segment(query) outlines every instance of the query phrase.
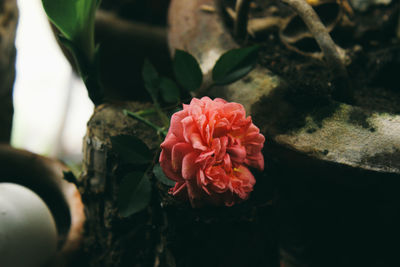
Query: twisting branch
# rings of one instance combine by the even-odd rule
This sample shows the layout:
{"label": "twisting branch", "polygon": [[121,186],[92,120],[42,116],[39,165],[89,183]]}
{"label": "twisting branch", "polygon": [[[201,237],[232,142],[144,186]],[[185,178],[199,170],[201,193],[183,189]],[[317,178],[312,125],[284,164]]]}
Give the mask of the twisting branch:
{"label": "twisting branch", "polygon": [[251,0],[237,0],[235,9],[236,13],[236,19],[234,25],[234,34],[237,39],[242,40],[246,37],[247,34],[248,16],[250,4]]}
{"label": "twisting branch", "polygon": [[289,5],[295,10],[305,23],[317,42],[323,53],[329,66],[331,67],[333,72],[337,77],[337,81],[340,83],[338,87],[336,92],[336,96],[339,100],[348,101],[352,101],[352,94],[351,89],[349,85],[349,81],[347,71],[339,50],[339,49],[332,39],[327,30],[314,10],[305,0],[280,0]]}

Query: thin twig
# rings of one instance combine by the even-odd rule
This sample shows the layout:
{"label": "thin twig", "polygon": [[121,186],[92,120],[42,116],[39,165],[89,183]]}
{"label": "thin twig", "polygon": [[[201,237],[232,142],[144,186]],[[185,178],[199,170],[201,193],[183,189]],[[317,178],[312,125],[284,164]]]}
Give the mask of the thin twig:
{"label": "thin twig", "polygon": [[236,13],[236,19],[234,25],[234,33],[235,37],[241,40],[245,39],[247,32],[248,16],[250,4],[251,0],[237,0],[235,9]]}
{"label": "thin twig", "polygon": [[[271,29],[271,28],[275,27],[279,27],[284,21],[285,20],[280,17],[276,16],[277,17],[270,17],[258,18],[248,19],[247,22],[247,33],[254,37],[256,35]],[[236,21],[237,19],[236,13],[232,8],[228,7],[225,10],[225,11],[231,21]]]}
{"label": "thin twig", "polygon": [[279,28],[280,25],[282,25],[285,19],[282,18],[277,16],[269,16],[271,17],[249,19],[248,24],[248,33],[253,37],[266,32],[267,31],[269,31],[274,28]]}
{"label": "thin twig", "polygon": [[335,92],[338,99],[342,100],[347,102],[352,101],[352,94],[351,89],[349,85],[350,84],[346,68],[342,58],[340,55],[339,50],[329,34],[328,30],[327,30],[314,10],[305,0],[280,0],[289,5],[295,10],[305,23],[317,42],[323,53],[328,64],[332,69],[333,72],[336,76],[339,83],[338,90]]}
{"label": "thin twig", "polygon": [[201,5],[200,8],[200,10],[205,12],[212,13],[216,12],[216,10],[214,6],[203,4],[205,5]]}
{"label": "thin twig", "polygon": [[232,8],[228,7],[225,9],[225,10],[231,20],[234,21],[236,20],[236,13]]}

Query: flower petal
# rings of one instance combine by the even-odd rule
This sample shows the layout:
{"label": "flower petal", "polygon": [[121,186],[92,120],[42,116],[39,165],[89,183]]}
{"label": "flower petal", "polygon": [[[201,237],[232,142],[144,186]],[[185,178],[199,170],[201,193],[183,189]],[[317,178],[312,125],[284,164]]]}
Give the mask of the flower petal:
{"label": "flower petal", "polygon": [[193,133],[197,132],[197,129],[191,116],[188,116],[181,121],[182,127],[182,133],[185,140],[185,141],[189,143],[190,141],[190,137]]}
{"label": "flower petal", "polygon": [[165,139],[161,144],[160,147],[165,150],[165,149],[171,151],[172,147],[178,142],[179,142],[179,140],[172,132],[168,132],[168,133]]}
{"label": "flower petal", "polygon": [[192,152],[184,156],[182,163],[182,177],[185,179],[190,179],[194,178],[196,173],[197,167],[195,162],[199,154],[198,152]]}
{"label": "flower petal", "polygon": [[176,171],[180,171],[182,167],[182,161],[185,155],[186,155],[193,151],[193,149],[191,145],[187,143],[176,143],[172,149],[171,158],[171,162],[172,168]]}
{"label": "flower petal", "polygon": [[255,179],[253,175],[245,166],[241,165],[240,165],[235,168],[235,170],[232,179],[232,183],[233,191],[237,194],[239,198],[243,199],[247,199],[249,197],[249,193],[253,191],[253,187],[255,184]]}
{"label": "flower petal", "polygon": [[261,171],[264,170],[264,158],[262,153],[260,153],[253,157],[251,157],[247,156],[246,160],[243,162],[247,165],[251,167],[253,167]]}
{"label": "flower petal", "polygon": [[245,147],[244,147],[240,145],[233,145],[235,146],[231,146],[227,147],[226,151],[228,152],[230,156],[232,161],[234,161],[238,163],[242,163],[245,160],[247,152],[246,151]]}
{"label": "flower petal", "polygon": [[188,116],[188,111],[186,110],[182,110],[178,112],[177,112],[172,115],[171,120],[169,131],[170,132],[174,134],[179,141],[184,140],[183,133],[183,127],[181,121]]}
{"label": "flower petal", "polygon": [[193,133],[189,138],[191,143],[193,147],[193,148],[198,149],[203,151],[207,150],[207,147],[203,144],[203,140],[200,134],[196,133]]}
{"label": "flower petal", "polygon": [[166,139],[161,146],[160,163],[166,175],[171,179],[177,181],[174,188],[169,191],[174,195],[187,197],[194,208],[206,204],[231,206],[248,198],[256,181],[253,175],[249,170],[248,166],[262,170],[264,166],[264,158],[261,152],[265,142],[265,138],[257,127],[253,124],[250,116],[246,117],[246,112],[243,106],[237,103],[229,103],[222,99],[211,99],[207,96],[200,99],[193,98],[189,105],[183,105],[183,110],[174,114],[171,119],[171,125]]}
{"label": "flower petal", "polygon": [[183,194],[184,194],[184,192],[186,188],[186,182],[177,182],[174,187],[170,189],[170,193],[171,191],[172,195],[177,196]]}
{"label": "flower petal", "polygon": [[160,166],[162,167],[163,171],[168,178],[175,181],[182,181],[183,179],[180,174],[180,173],[175,171],[172,166],[171,163],[170,152],[169,154],[166,150],[162,150],[160,156]]}

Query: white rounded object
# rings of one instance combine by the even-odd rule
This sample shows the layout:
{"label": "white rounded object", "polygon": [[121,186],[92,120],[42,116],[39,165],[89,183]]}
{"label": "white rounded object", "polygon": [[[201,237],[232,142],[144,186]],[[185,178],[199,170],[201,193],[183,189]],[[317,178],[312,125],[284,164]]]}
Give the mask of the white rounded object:
{"label": "white rounded object", "polygon": [[20,185],[9,183],[0,183],[0,267],[41,267],[54,256],[57,248],[57,231],[54,219],[49,209],[42,199],[35,193],[29,189]]}

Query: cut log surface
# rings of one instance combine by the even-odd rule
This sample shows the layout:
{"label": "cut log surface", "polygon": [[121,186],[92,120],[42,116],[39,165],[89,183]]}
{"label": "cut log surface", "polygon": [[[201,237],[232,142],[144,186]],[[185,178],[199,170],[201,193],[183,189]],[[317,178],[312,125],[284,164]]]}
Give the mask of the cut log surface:
{"label": "cut log surface", "polygon": [[13,113],[12,92],[15,76],[15,56],[16,58],[15,39],[16,29],[18,18],[18,10],[16,0],[2,0],[0,3],[0,142],[4,142],[8,143],[10,141]]}

